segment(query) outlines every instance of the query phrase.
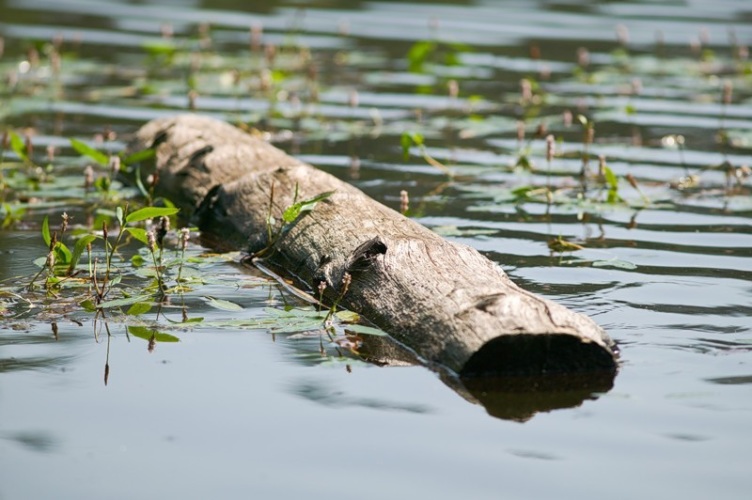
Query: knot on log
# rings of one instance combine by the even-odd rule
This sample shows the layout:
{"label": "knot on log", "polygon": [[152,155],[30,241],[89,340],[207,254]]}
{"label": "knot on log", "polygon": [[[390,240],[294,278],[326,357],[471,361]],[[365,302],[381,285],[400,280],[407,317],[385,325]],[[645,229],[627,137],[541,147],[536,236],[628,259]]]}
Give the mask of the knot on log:
{"label": "knot on log", "polygon": [[187,165],[183,169],[184,171],[191,168],[197,169],[204,172],[209,172],[209,169],[204,161],[205,157],[210,153],[214,151],[214,146],[208,145],[192,153]]}
{"label": "knot on log", "polygon": [[375,262],[379,255],[384,255],[387,251],[387,245],[377,236],[359,245],[353,252],[348,261],[346,269],[350,274],[364,271],[371,267]]}

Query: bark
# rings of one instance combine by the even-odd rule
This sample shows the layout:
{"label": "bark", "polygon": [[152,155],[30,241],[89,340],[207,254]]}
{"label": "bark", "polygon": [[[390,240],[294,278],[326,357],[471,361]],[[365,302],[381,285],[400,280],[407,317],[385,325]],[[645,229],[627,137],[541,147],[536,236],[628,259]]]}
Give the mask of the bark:
{"label": "bark", "polygon": [[[326,283],[324,298],[331,303],[342,296],[340,304],[363,315],[410,349],[426,364],[447,368],[460,375],[569,373],[587,371],[616,372],[617,356],[613,342],[592,319],[517,287],[498,266],[470,247],[445,240],[424,227],[372,199],[354,187],[288,155],[273,146],[223,122],[193,114],[152,121],[141,128],[130,147],[134,151],[155,146],[156,192],[170,199],[198,223],[202,233],[220,249],[240,249],[263,254],[263,263],[317,297],[320,282]],[[296,193],[299,201],[334,192],[280,231],[283,210],[294,203]],[[277,221],[270,241],[267,223],[269,214]],[[348,290],[344,290],[343,279],[346,273],[352,277]]]}

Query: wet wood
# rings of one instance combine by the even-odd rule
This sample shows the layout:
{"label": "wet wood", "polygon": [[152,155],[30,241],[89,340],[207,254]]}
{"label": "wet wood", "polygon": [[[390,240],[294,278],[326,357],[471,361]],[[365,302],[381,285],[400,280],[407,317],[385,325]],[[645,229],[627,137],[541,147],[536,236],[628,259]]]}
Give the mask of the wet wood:
{"label": "wet wood", "polygon": [[[449,241],[369,197],[351,185],[294,158],[262,140],[221,121],[193,114],[152,121],[140,129],[129,148],[134,151],[155,146],[156,154],[152,172],[144,165],[143,176],[157,172],[157,192],[181,206],[184,214],[198,223],[203,234],[218,248],[261,252],[270,245],[267,224],[269,214],[277,221],[273,233],[278,231],[283,211],[297,199],[302,201],[330,191],[332,195],[285,227],[269,252],[264,252],[263,263],[317,297],[320,284],[325,283],[324,298],[331,302],[342,296],[341,304],[369,319],[415,353],[425,364],[440,366],[465,377],[492,374],[535,374],[617,370],[617,357],[613,342],[592,319],[517,287],[499,267],[472,248]],[[342,291],[345,274],[352,276],[347,292]]]}

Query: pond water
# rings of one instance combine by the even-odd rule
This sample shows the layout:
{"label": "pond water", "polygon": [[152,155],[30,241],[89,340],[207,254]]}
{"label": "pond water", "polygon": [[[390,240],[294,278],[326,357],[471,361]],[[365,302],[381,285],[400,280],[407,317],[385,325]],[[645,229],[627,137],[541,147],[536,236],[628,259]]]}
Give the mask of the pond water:
{"label": "pond water", "polygon": [[[3,150],[0,273],[0,498],[267,498],[747,498],[751,489],[752,397],[752,72],[746,48],[752,41],[752,7],[747,1],[685,2],[337,2],[0,0],[0,124],[33,142],[35,167],[23,165],[9,146]],[[172,329],[154,345],[127,331],[122,318],[109,322],[110,336],[64,293],[55,299],[23,291],[47,253],[39,231],[45,214],[56,222],[65,209],[78,225],[112,216],[112,200],[84,193],[82,169],[88,163],[69,146],[73,137],[114,153],[147,120],[191,109],[265,131],[278,146],[350,182],[397,210],[402,189],[410,194],[410,216],[448,238],[475,247],[503,267],[518,284],[592,317],[620,344],[622,364],[611,388],[527,407],[518,394],[491,401],[462,392],[422,366],[381,367],[342,355],[320,335],[281,332],[273,312],[296,300],[273,281],[237,264],[238,255],[215,255],[193,243],[195,286],[180,297],[188,316],[204,320]],[[546,243],[559,236],[584,248],[561,254],[552,251]],[[405,131],[424,145],[412,144],[405,160],[401,143]],[[545,136],[554,135],[555,155],[547,162]],[[455,173],[452,180],[429,162],[440,161]],[[582,185],[582,151],[592,156]],[[180,320],[180,306],[166,310],[172,321]],[[106,142],[93,139],[109,130]]]}

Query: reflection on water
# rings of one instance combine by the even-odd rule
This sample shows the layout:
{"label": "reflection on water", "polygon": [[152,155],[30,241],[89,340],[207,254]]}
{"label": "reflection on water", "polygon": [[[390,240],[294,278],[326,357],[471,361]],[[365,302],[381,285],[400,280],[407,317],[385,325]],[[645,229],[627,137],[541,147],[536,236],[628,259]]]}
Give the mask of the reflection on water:
{"label": "reflection on water", "polygon": [[615,373],[609,371],[600,373],[553,375],[533,377],[483,378],[462,379],[461,384],[486,410],[493,417],[524,422],[532,418],[536,413],[577,407],[589,400],[594,400],[612,389],[614,381]]}
{"label": "reflection on water", "polygon": [[293,384],[292,391],[297,395],[303,398],[326,406],[335,407],[357,406],[371,409],[391,411],[401,411],[420,414],[432,413],[431,408],[421,405],[383,400],[365,397],[348,395],[340,391],[318,385],[305,381],[300,381]]}
{"label": "reflection on water", "polygon": [[24,431],[17,432],[0,432],[0,439],[4,439],[15,442],[33,451],[47,453],[55,451],[58,444],[56,439],[48,433],[43,431],[38,432]]}
{"label": "reflection on water", "polygon": [[[241,304],[239,312],[211,310],[198,295],[188,300],[193,314],[205,316],[206,326],[168,330],[179,342],[157,344],[127,334],[124,324],[111,324],[112,337],[95,342],[90,316],[37,315],[39,303],[53,299],[34,298],[34,305],[0,294],[0,498],[267,497],[742,498],[747,491],[752,325],[752,200],[746,167],[752,164],[749,2],[94,2],[79,0],[0,0],[0,132],[8,126],[29,133],[42,169],[37,174],[53,174],[61,183],[21,186],[18,200],[3,189],[0,216],[5,221],[9,208],[27,210],[13,229],[0,232],[0,280],[34,274],[33,259],[45,256],[38,229],[42,217],[75,205],[74,220],[83,223],[90,214],[82,203],[79,173],[85,162],[68,149],[68,137],[90,139],[107,127],[119,136],[106,146],[115,150],[145,121],[188,109],[260,127],[288,150],[355,184],[383,203],[399,209],[401,189],[410,192],[410,216],[449,238],[479,248],[522,286],[594,317],[623,348],[619,376],[461,381],[414,366],[418,360],[395,344],[368,348],[345,358],[316,333],[269,335],[253,321],[290,299],[273,286],[213,284],[198,293]],[[608,190],[589,186],[591,198],[579,196],[583,131],[576,116],[582,113],[595,123],[595,140],[589,146],[591,176],[599,176],[598,154],[618,178],[618,194],[631,205],[591,203],[605,198]],[[405,130],[425,136],[427,153],[450,166],[457,176],[450,182],[414,150],[406,161],[399,144]],[[461,44],[424,62],[424,73],[413,73],[406,57],[416,41],[434,40]],[[575,253],[551,254],[546,243],[560,235],[585,247]],[[178,50],[171,66],[155,46],[169,31]],[[556,195],[567,199],[550,207],[529,188],[556,186]],[[547,165],[542,123],[556,136],[556,157]],[[251,34],[276,48],[273,68]],[[209,23],[210,49],[201,49],[201,23]],[[59,74],[51,63],[56,40],[62,42]],[[238,267],[217,264],[216,274],[238,274]],[[47,147],[55,148],[52,171],[45,173]],[[45,481],[28,481],[29,471],[45,470]],[[0,184],[18,182],[6,168],[0,173]],[[616,471],[579,480],[583,470]],[[533,95],[525,98],[520,80],[532,82]],[[733,81],[731,94],[724,104],[725,81]],[[523,156],[534,168],[515,168]],[[105,365],[111,370],[107,388],[102,380]]]}

